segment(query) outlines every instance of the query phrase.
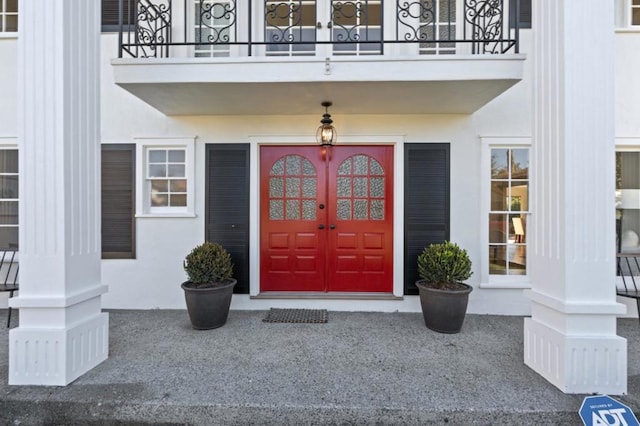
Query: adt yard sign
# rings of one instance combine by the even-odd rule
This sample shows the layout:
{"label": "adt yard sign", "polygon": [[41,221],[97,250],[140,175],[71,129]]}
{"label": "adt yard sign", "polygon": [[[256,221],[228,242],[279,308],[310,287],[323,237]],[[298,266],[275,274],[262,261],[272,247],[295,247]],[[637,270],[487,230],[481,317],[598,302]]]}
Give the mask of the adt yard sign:
{"label": "adt yard sign", "polygon": [[591,396],[585,398],[579,411],[582,420],[585,426],[640,426],[640,424],[630,408],[606,395],[601,395],[597,396]]}

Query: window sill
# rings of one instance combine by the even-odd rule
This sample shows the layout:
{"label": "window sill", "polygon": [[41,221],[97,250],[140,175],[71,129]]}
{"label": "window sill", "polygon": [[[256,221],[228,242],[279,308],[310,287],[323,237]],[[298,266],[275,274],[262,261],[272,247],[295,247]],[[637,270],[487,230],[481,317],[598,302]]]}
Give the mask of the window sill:
{"label": "window sill", "polygon": [[615,33],[640,33],[640,26],[636,26],[632,27],[620,27],[615,29]]}
{"label": "window sill", "polygon": [[194,218],[198,216],[194,213],[143,213],[141,214],[136,214],[135,217],[138,218]]}
{"label": "window sill", "polygon": [[17,32],[0,32],[0,39],[17,39],[19,33]]}
{"label": "window sill", "polygon": [[518,278],[512,278],[498,279],[490,281],[491,282],[480,283],[479,288],[486,289],[531,289],[532,285],[529,277],[520,277]]}

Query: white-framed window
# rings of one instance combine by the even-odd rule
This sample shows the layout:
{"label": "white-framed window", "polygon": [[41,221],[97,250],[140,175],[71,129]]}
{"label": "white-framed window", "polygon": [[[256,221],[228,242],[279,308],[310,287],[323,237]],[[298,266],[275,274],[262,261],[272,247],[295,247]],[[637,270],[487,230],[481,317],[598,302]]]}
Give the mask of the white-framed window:
{"label": "white-framed window", "polygon": [[630,4],[629,5],[629,26],[640,26],[640,0],[629,0]]}
{"label": "white-framed window", "polygon": [[19,178],[18,149],[15,140],[6,140],[0,137],[0,250],[9,249],[18,249],[19,243]]}
{"label": "white-framed window", "polygon": [[0,0],[0,33],[14,33],[18,31],[18,0]]}
{"label": "white-framed window", "polygon": [[482,222],[483,238],[482,287],[515,288],[528,287],[530,283],[527,266],[527,224],[531,209],[530,202],[530,138],[501,138],[483,138],[483,173],[482,192],[484,211]]}
{"label": "white-framed window", "polygon": [[136,171],[138,184],[137,195],[137,216],[194,216],[194,138],[173,138],[169,139],[137,139],[137,158],[138,166]]}

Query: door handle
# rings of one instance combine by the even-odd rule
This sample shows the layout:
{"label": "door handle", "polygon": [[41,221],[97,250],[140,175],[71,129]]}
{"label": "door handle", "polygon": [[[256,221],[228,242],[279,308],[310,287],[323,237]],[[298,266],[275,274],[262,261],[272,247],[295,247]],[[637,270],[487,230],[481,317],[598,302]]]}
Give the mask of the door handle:
{"label": "door handle", "polygon": [[322,23],[319,21],[318,20],[316,27],[318,29],[322,29]]}
{"label": "door handle", "polygon": [[327,23],[327,28],[330,29],[332,28],[332,23],[331,21]]}
{"label": "door handle", "polygon": [[336,228],[335,224],[331,224],[330,227],[330,229],[335,229]]}
{"label": "door handle", "polygon": [[318,229],[325,229],[325,225],[323,224],[319,224],[318,227]]}

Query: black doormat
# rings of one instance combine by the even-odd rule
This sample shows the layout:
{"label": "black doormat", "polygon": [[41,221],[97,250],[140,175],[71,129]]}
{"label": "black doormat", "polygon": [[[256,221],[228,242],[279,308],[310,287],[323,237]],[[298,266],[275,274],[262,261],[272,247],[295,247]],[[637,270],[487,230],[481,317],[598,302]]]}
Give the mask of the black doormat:
{"label": "black doormat", "polygon": [[310,309],[285,309],[271,308],[267,315],[263,320],[263,322],[276,323],[325,323],[328,321],[327,316],[327,311],[323,309],[316,310]]}

